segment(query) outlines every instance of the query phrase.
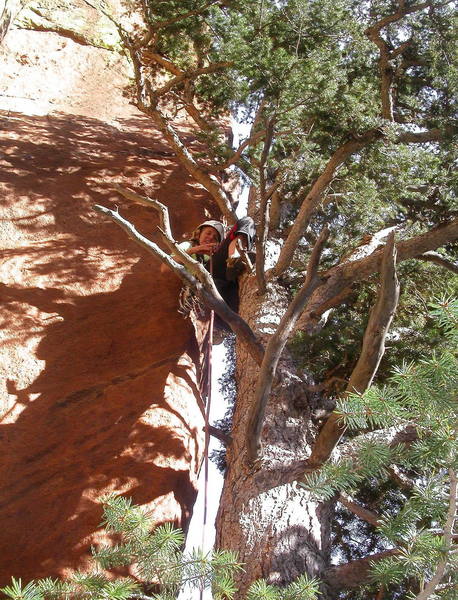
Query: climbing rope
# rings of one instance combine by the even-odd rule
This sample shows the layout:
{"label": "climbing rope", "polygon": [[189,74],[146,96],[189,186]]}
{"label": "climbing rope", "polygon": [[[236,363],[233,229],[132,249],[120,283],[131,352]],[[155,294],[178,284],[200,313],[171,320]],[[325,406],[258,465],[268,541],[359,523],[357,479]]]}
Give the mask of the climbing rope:
{"label": "climbing rope", "polygon": [[214,326],[214,313],[212,309],[210,313],[208,340],[207,363],[207,388],[205,414],[205,433],[204,456],[204,502],[203,521],[202,544],[202,548],[204,548],[206,524],[207,524],[208,492],[209,459],[208,455],[210,436],[209,427],[209,423],[211,404],[212,365],[213,328]]}
{"label": "climbing rope", "polygon": [[[207,343],[207,349],[205,356],[207,364],[207,381],[205,413],[205,431],[204,454],[204,491],[203,514],[202,539],[201,542],[202,551],[204,551],[205,546],[208,506],[208,491],[209,469],[209,444],[210,438],[209,425],[210,411],[211,407],[212,367],[213,327],[214,329],[214,311],[210,310],[209,325]],[[213,267],[211,258],[209,268],[211,276],[213,274]],[[203,600],[203,589],[201,586],[199,600]]]}

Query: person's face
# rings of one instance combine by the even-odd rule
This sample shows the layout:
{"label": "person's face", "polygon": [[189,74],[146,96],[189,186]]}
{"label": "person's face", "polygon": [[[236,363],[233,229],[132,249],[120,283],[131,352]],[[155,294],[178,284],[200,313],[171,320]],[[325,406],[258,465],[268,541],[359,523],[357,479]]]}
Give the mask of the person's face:
{"label": "person's face", "polygon": [[219,236],[217,230],[210,226],[204,226],[201,230],[199,237],[199,244],[219,244]]}

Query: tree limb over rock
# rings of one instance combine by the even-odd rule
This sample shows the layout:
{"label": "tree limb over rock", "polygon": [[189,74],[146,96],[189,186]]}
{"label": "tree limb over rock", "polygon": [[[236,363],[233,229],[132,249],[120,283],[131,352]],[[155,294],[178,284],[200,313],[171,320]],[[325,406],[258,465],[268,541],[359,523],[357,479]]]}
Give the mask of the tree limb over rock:
{"label": "tree limb over rock", "polygon": [[263,346],[247,323],[236,313],[230,309],[219,293],[209,272],[197,261],[181,250],[179,246],[172,237],[167,207],[155,199],[138,195],[131,190],[116,185],[116,190],[125,197],[135,202],[155,208],[160,213],[161,226],[159,230],[170,251],[179,256],[183,264],[178,263],[155,243],[138,232],[133,224],[121,216],[118,212],[99,205],[94,206],[95,210],[107,216],[125,231],[129,237],[149,252],[156,256],[193,290],[201,301],[209,308],[217,313],[231,328],[248,350],[255,361],[261,364],[264,351]]}

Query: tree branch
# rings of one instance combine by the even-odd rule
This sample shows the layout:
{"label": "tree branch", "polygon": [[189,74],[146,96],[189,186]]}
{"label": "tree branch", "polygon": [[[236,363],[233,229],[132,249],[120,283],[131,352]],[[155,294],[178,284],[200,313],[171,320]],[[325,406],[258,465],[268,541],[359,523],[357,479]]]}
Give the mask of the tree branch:
{"label": "tree branch", "polygon": [[[372,309],[364,335],[360,357],[350,377],[346,392],[362,394],[371,384],[385,350],[385,339],[397,307],[399,296],[399,284],[396,274],[396,251],[394,243],[394,232],[391,232],[384,250],[381,267],[381,283],[376,303]],[[316,440],[309,460],[309,464],[320,465],[327,460],[344,433],[346,429],[339,414],[332,413],[321,430]]]}
{"label": "tree branch", "polygon": [[320,176],[317,178],[302,204],[293,226],[284,244],[278,259],[277,263],[272,272],[273,276],[280,276],[288,268],[290,264],[299,241],[309,222],[311,216],[317,207],[325,190],[334,177],[336,172],[344,163],[348,157],[360,150],[383,135],[379,130],[371,130],[356,139],[348,141],[338,148],[329,160]]}
{"label": "tree branch", "polygon": [[160,88],[154,90],[154,94],[157,98],[169,92],[172,88],[186,80],[192,80],[202,75],[215,72],[226,67],[231,66],[232,63],[228,62],[221,62],[219,63],[213,63],[205,67],[184,72],[182,72],[169,81]]}
{"label": "tree branch", "polygon": [[[298,330],[310,330],[318,322],[322,313],[331,306],[337,306],[336,297],[339,304],[351,293],[353,284],[365,280],[373,274],[379,271],[383,252],[380,248],[368,255],[354,260],[347,260],[329,269],[324,275],[326,283],[315,291],[304,313],[298,323]],[[428,251],[433,250],[458,239],[458,217],[449,222],[441,224],[424,233],[407,240],[397,242],[397,261],[400,262],[404,260],[411,259]]]}
{"label": "tree branch", "polygon": [[335,592],[342,589],[351,589],[356,588],[367,582],[368,582],[369,572],[371,568],[371,563],[377,561],[399,554],[399,550],[395,549],[388,550],[373,554],[366,557],[336,566],[331,567],[326,573],[324,578],[326,582],[331,588]]}
{"label": "tree branch", "polygon": [[432,128],[432,129],[420,132],[403,132],[396,138],[395,143],[418,143],[439,142],[445,139],[456,135],[458,128],[456,125],[451,124],[443,128]]}
{"label": "tree branch", "polygon": [[[446,522],[444,528],[444,533],[443,537],[444,545],[444,553],[451,551],[453,534],[453,530],[456,517],[457,505],[457,491],[458,485],[456,472],[450,468],[449,470],[450,482],[449,505]],[[421,592],[416,596],[415,600],[426,600],[432,596],[444,576],[448,561],[446,553],[445,558],[438,563],[435,572],[430,581],[426,584]]]}
{"label": "tree branch", "polygon": [[223,445],[227,446],[231,443],[232,439],[230,435],[224,432],[220,429],[214,426],[210,425],[208,427],[209,434],[211,435],[220,441]]}
{"label": "tree branch", "polygon": [[256,261],[256,274],[258,285],[258,290],[261,295],[266,294],[265,261],[265,250],[269,229],[269,219],[271,199],[266,190],[265,166],[272,143],[274,131],[274,119],[269,119],[267,123],[263,150],[259,166],[260,182],[259,190],[260,198],[260,205],[259,210],[260,214],[259,225],[257,236]]}
{"label": "tree branch", "polygon": [[435,252],[429,251],[415,257],[419,260],[427,262],[431,262],[450,270],[454,273],[458,274],[458,263],[455,263],[449,260],[442,255]]}
{"label": "tree branch", "polygon": [[394,242],[394,231],[389,236],[384,252],[381,268],[381,285],[377,300],[371,312],[368,324],[363,338],[362,351],[356,366],[351,375],[348,386],[347,391],[351,392],[362,393],[370,386],[379,366],[382,357],[385,351],[385,338],[397,308],[400,288],[396,273],[396,250]]}
{"label": "tree branch", "polygon": [[338,501],[344,506],[351,512],[363,520],[377,528],[380,524],[380,520],[379,516],[375,513],[365,508],[356,502],[346,494],[342,493],[338,496]]}
{"label": "tree branch", "polygon": [[260,440],[265,411],[270,394],[280,356],[295,325],[308,300],[313,292],[322,282],[317,274],[320,257],[329,234],[326,226],[320,234],[311,254],[307,268],[307,273],[305,282],[288,307],[279,324],[275,333],[269,338],[257,383],[254,400],[250,410],[246,436],[247,440],[248,458],[250,462],[254,462],[260,449]]}
{"label": "tree branch", "polygon": [[[309,459],[296,459],[287,464],[283,458],[275,464],[271,463],[268,468],[257,471],[254,477],[257,488],[259,494],[278,486],[299,480],[305,475],[314,471],[322,465],[311,464]],[[408,445],[418,439],[418,433],[416,427],[409,423],[401,427],[393,427],[383,430],[374,431],[362,434],[339,447],[339,455],[348,458],[355,458],[356,454],[355,447],[360,436],[366,440],[371,440],[377,443],[389,443],[390,449],[402,444]]]}
{"label": "tree branch", "polygon": [[236,216],[233,210],[230,198],[226,193],[215,176],[207,173],[194,159],[189,151],[181,141],[178,135],[172,126],[168,123],[166,118],[161,114],[159,110],[140,101],[138,104],[139,109],[146,114],[151,117],[175,152],[179,157],[181,162],[198,183],[199,183],[209,192],[216,202],[222,213],[232,223],[236,221]]}
{"label": "tree branch", "polygon": [[262,130],[255,133],[251,135],[240,144],[231,157],[227,159],[224,163],[217,166],[218,170],[222,170],[227,168],[234,164],[236,164],[240,159],[244,150],[251,145],[255,145],[261,141],[266,135],[266,131]]}
{"label": "tree branch", "polygon": [[264,352],[263,346],[247,323],[238,314],[231,310],[219,293],[209,273],[201,264],[190,257],[187,253],[183,251],[171,236],[167,208],[156,200],[140,196],[129,190],[124,190],[123,195],[137,202],[156,208],[165,218],[161,232],[165,242],[171,250],[180,257],[183,265],[175,261],[156,244],[139,233],[133,224],[122,217],[119,213],[97,204],[94,209],[110,218],[126,232],[130,238],[168,265],[175,274],[194,290],[203,303],[225,320],[244,345],[257,364],[261,364]]}
{"label": "tree branch", "polygon": [[28,0],[5,0],[3,8],[0,17],[0,43],[2,42],[10,26],[24,7],[27,4]]}

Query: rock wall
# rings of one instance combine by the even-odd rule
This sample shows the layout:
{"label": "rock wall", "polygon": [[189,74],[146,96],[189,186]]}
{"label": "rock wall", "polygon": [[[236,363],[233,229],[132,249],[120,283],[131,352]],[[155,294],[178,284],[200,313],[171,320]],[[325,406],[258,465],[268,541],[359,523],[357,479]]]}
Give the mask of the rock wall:
{"label": "rock wall", "polygon": [[87,565],[89,546],[100,541],[101,495],[113,490],[133,497],[134,501],[152,510],[158,522],[172,521],[186,528],[196,494],[196,479],[203,447],[203,415],[196,379],[197,355],[191,325],[177,313],[178,280],[172,275],[159,273],[159,261],[128,239],[124,231],[92,210],[93,203],[115,206],[146,235],[157,240],[155,211],[127,202],[111,190],[114,180],[169,204],[175,236],[191,230],[211,205],[206,193],[188,177],[147,119],[135,111],[120,94],[128,73],[126,65],[116,58],[104,63],[105,50],[93,50],[51,33],[9,30],[0,51],[5,69],[0,88],[1,185],[0,232],[3,256],[0,266],[1,331],[0,336],[1,399],[0,444],[0,585],[6,585],[12,575],[26,580],[42,576],[57,576]]}

